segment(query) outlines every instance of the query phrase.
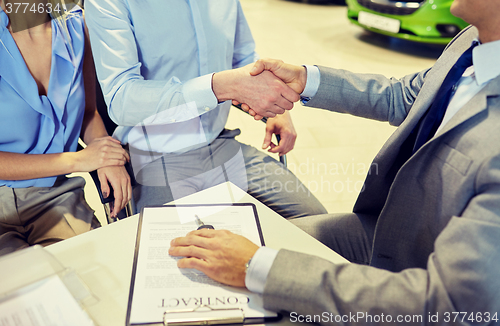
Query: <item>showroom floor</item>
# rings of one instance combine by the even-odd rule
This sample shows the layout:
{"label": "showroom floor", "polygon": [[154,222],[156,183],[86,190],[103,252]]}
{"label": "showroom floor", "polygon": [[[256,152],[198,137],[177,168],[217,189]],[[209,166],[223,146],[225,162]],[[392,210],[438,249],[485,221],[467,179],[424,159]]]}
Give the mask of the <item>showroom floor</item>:
{"label": "showroom floor", "polygon": [[[279,58],[289,63],[322,65],[365,73],[379,73],[389,77],[399,77],[430,67],[442,51],[443,47],[411,43],[366,32],[359,27],[349,23],[346,17],[347,7],[335,5],[313,5],[282,0],[240,0],[257,45],[257,51],[261,57]],[[288,154],[288,166],[318,198],[329,212],[346,212],[351,210],[371,162],[381,146],[395,129],[387,123],[378,122],[306,107],[296,104],[291,113],[298,136],[295,149]],[[242,134],[238,139],[242,142],[250,144],[260,148],[264,137],[264,124],[255,121],[240,111],[234,110],[229,116],[228,128],[242,128]],[[89,188],[87,197],[92,207],[96,207],[96,213],[102,217],[102,209],[94,194]]]}

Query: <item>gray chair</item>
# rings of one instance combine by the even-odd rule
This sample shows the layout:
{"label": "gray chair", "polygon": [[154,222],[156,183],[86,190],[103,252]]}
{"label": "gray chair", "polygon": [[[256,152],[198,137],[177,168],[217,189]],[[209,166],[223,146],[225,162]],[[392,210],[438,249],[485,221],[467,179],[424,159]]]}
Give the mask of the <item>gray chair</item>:
{"label": "gray chair", "polygon": [[[282,164],[286,167],[287,167],[287,160],[286,155],[281,155],[279,159]],[[244,112],[247,114],[249,113],[245,111],[241,108],[241,105],[232,105],[237,108],[243,112]],[[276,136],[276,140],[279,145],[280,139],[281,141],[280,135],[274,135]],[[265,117],[261,119],[262,122],[267,123],[267,117]]]}
{"label": "gray chair", "polygon": [[[92,171],[90,174],[94,182],[98,192],[101,202],[104,206],[105,215],[109,224],[117,220],[122,219],[137,213],[133,197],[115,219],[110,217],[111,211],[111,206],[114,201],[113,188],[108,197],[104,198],[101,188],[100,181],[97,174],[97,171]],[[103,121],[108,134],[112,135],[117,126],[108,116],[107,108],[99,82],[96,79],[96,103],[97,109]],[[127,163],[125,167],[130,177],[132,186],[136,183],[132,169],[131,164]]]}

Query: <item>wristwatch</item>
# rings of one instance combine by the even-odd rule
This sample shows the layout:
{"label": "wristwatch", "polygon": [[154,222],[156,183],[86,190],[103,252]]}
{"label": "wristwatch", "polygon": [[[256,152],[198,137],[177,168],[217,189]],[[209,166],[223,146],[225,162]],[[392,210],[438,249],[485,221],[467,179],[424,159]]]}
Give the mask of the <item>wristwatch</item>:
{"label": "wristwatch", "polygon": [[249,267],[250,267],[251,261],[253,257],[252,258],[251,257],[245,265],[245,272],[247,275],[248,271]]}

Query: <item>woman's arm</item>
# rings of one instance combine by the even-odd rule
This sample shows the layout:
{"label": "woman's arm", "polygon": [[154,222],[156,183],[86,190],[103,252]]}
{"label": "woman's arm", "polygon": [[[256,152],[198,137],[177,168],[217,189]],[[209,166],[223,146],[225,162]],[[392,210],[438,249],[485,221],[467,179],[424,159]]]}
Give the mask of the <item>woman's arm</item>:
{"label": "woman's arm", "polygon": [[77,171],[80,164],[76,153],[40,154],[24,154],[5,152],[0,152],[0,179],[5,180],[25,180],[41,178],[71,173]]}
{"label": "woman's arm", "polygon": [[100,146],[92,152],[86,153],[88,158],[97,162],[104,162],[104,157],[109,157],[108,161],[111,163],[111,157],[116,160],[111,164],[103,164],[98,167],[98,174],[103,194],[106,198],[110,191],[109,185],[113,186],[115,202],[111,215],[114,216],[125,206],[130,199],[132,190],[130,183],[130,178],[127,172],[123,166],[129,158],[128,154],[121,146],[120,142],[108,136],[102,120],[96,108],[95,89],[96,91],[95,83],[96,79],[95,74],[95,69],[87,30],[86,28],[85,43],[85,52],[84,57],[83,70],[85,93],[85,112],[82,125],[81,133],[81,137],[84,142],[88,144],[87,148],[81,151],[82,153],[90,149],[94,146],[106,141],[106,146]]}
{"label": "woman's arm", "polygon": [[25,154],[6,152],[0,152],[0,179],[5,180],[25,180],[41,178],[67,174],[75,172],[89,172],[104,166],[121,166],[126,162],[127,156],[123,153],[120,143],[110,137],[98,138],[83,151],[77,152],[70,152],[50,154]]}

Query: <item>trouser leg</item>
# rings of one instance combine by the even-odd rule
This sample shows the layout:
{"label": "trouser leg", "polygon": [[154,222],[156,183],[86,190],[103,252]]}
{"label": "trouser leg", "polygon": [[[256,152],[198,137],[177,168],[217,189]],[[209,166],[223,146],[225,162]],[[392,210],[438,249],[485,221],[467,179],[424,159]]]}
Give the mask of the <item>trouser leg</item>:
{"label": "trouser leg", "polygon": [[27,248],[29,245],[26,238],[17,228],[7,225],[0,223],[0,256],[2,256],[24,248]]}
{"label": "trouser leg", "polygon": [[13,189],[3,185],[0,189],[0,256],[4,255],[29,246],[26,238],[23,234],[23,230],[22,223],[19,218],[17,211],[15,194]]}
{"label": "trouser leg", "polygon": [[149,164],[140,171],[135,176],[137,183],[133,189],[133,197],[138,211],[139,213],[144,206],[158,206],[173,201],[174,199],[169,185],[164,158],[162,157]]}
{"label": "trouser leg", "polygon": [[262,152],[252,147],[238,142],[233,137],[240,132],[224,131],[219,137],[210,144],[201,148],[182,154],[167,154],[144,167],[136,176],[138,183],[134,190],[134,196],[137,208],[150,205],[160,205],[221,183],[230,181],[259,200],[279,214],[287,218],[294,218],[308,215],[325,214],[326,210],[313,194],[289,171],[279,162]]}
{"label": "trouser leg", "polygon": [[370,262],[376,219],[372,216],[350,213],[352,214],[329,214],[306,217],[292,220],[291,222],[351,262],[362,264],[369,264]]}
{"label": "trouser leg", "polygon": [[[53,187],[6,188],[2,186],[1,193],[3,207],[0,226],[0,252],[5,253],[24,248],[30,245],[38,244],[46,246],[101,226],[93,212],[85,201],[83,190],[86,181],[81,177],[71,178],[59,177]],[[4,196],[7,191],[11,196]]]}
{"label": "trouser leg", "polygon": [[245,159],[248,182],[248,193],[260,201],[285,218],[294,218],[327,213],[326,209],[301,181],[290,171],[279,162],[268,155],[251,146],[241,144],[242,149]]}
{"label": "trouser leg", "polygon": [[75,177],[71,178],[59,177],[53,187],[45,188],[28,188],[21,192],[16,190],[18,208],[21,219],[25,221],[26,234],[30,245],[39,244],[45,246],[52,244],[89,231],[100,226],[100,224],[94,214],[94,212],[87,203],[84,197],[84,192],[85,180],[80,177]]}

